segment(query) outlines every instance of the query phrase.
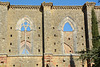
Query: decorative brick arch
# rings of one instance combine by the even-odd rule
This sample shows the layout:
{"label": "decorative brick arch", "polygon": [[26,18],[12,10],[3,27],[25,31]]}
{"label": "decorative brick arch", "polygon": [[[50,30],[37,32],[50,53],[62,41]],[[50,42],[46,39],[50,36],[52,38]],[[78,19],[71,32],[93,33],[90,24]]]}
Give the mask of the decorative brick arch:
{"label": "decorative brick arch", "polygon": [[73,30],[73,43],[74,47],[73,45],[74,50],[74,54],[77,50],[77,37],[76,39],[77,35],[77,25],[72,18],[67,16],[67,17],[64,18],[60,23],[58,27],[58,31],[61,31],[61,38],[62,46],[61,50],[62,48],[62,53],[65,54],[64,51],[64,37],[63,28],[66,22],[67,23],[68,22],[71,26]]}

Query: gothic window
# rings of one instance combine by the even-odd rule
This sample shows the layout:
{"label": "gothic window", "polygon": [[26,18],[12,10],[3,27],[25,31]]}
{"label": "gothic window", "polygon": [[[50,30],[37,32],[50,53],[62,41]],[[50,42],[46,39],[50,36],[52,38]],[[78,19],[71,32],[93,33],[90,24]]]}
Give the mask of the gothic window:
{"label": "gothic window", "polygon": [[30,24],[26,22],[25,22],[21,24],[21,31],[26,31],[24,30],[29,31],[32,30],[30,28]]}
{"label": "gothic window", "polygon": [[63,54],[75,53],[77,50],[77,31],[78,27],[77,29],[77,23],[73,21],[75,20],[73,19],[69,16],[68,16],[64,18],[59,25],[58,30],[61,31],[61,37],[62,51]]}
{"label": "gothic window", "polygon": [[69,24],[68,22],[64,24],[63,29],[64,42],[63,46],[64,44],[64,54],[72,53],[73,51],[72,52],[73,44],[73,29],[71,25],[70,26],[70,22]]}
{"label": "gothic window", "polygon": [[26,20],[25,22],[21,24],[21,37],[20,50],[20,54],[31,54],[31,46],[32,48],[31,42],[29,38],[31,35],[31,30],[30,25]]}
{"label": "gothic window", "polygon": [[26,49],[25,48],[22,52],[22,54],[26,54],[24,53],[29,54],[28,50]]}
{"label": "gothic window", "polygon": [[65,24],[63,30],[64,31],[73,31],[73,30],[70,24],[68,22],[66,23]]}

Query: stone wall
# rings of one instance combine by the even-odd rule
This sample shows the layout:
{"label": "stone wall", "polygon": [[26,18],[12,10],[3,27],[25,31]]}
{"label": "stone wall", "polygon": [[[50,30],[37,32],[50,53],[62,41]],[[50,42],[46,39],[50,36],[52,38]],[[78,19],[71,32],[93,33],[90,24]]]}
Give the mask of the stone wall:
{"label": "stone wall", "polygon": [[[30,22],[31,21],[33,25],[32,29],[33,27],[32,32],[32,36],[33,34],[32,41],[33,39],[32,43],[33,42],[32,46],[33,44],[33,55],[42,55],[42,12],[38,9],[17,9],[19,8],[16,9],[12,8],[14,9],[10,8],[9,8],[7,16],[8,16],[7,20],[8,24],[7,30],[8,28],[7,34],[8,32],[7,37],[9,39],[8,43],[7,41],[8,47],[9,47],[7,51],[8,51],[8,55],[18,55],[18,38],[19,32],[18,34],[19,30],[16,30],[16,28],[18,21],[24,19],[22,18],[26,19],[24,18],[29,18]],[[10,48],[11,52],[9,52],[9,50]],[[12,34],[12,37],[9,36]],[[12,27],[12,29],[9,28]],[[12,45],[9,44],[12,43]],[[40,51],[41,52],[38,51],[39,49]]]}
{"label": "stone wall", "polygon": [[7,37],[6,39],[7,35],[7,12],[8,8],[6,7],[9,5],[6,5],[4,6],[0,5],[0,54],[6,54],[7,52],[8,51],[4,49],[7,49]]}
{"label": "stone wall", "polygon": [[[72,9],[68,9],[70,8],[63,9],[59,7],[55,8],[54,7],[56,6],[44,6],[44,29],[45,35],[44,33],[45,40],[44,38],[45,44],[45,53],[61,54],[63,54],[63,47],[62,45],[64,44],[63,37],[63,32],[62,28],[64,27],[62,27],[65,23],[65,19],[66,21],[66,22],[70,22],[72,25],[75,24],[74,27],[75,25],[75,32],[77,33],[75,37],[76,39],[73,41],[75,42],[73,46],[76,51],[79,51],[84,49],[86,48],[85,44],[86,46],[85,41],[85,33],[84,18],[84,12],[83,14],[82,9],[81,7],[77,9],[78,8]],[[53,44],[56,43],[56,45]],[[56,48],[56,53],[55,51]],[[70,43],[69,44],[70,46]]]}
{"label": "stone wall", "polygon": [[[47,55],[46,53],[45,58],[45,67],[48,65],[48,66],[57,67],[72,67],[70,66],[75,67],[82,67],[82,61],[77,59],[80,57],[77,56],[73,56],[70,54],[66,56],[62,55],[56,56],[58,55],[49,55],[51,54]],[[88,67],[85,65],[87,65],[85,61],[84,63],[84,67]]]}
{"label": "stone wall", "polygon": [[[94,8],[96,13],[98,22],[99,32],[100,34],[100,8],[99,6],[95,6],[95,3],[91,2],[88,2],[86,3],[82,6],[53,6],[53,3],[46,3],[44,2],[40,5],[42,6],[33,6],[27,5],[29,6],[21,5],[11,5],[7,2],[0,2],[0,59],[1,63],[0,64],[2,67],[6,65],[8,67],[38,67],[46,67],[50,66],[55,67],[69,67],[72,65],[74,65],[74,67],[82,67],[83,64],[85,66],[83,67],[87,67],[86,61],[84,64],[81,60],[76,60],[79,58],[79,54],[76,53],[77,51],[86,50],[86,48],[91,48],[92,46],[92,42],[91,23],[91,9]],[[22,44],[21,40],[25,39],[25,38],[30,41],[30,42],[32,49],[31,54],[27,55],[28,54],[22,55],[24,54],[20,54],[20,44]],[[24,32],[21,32],[21,25],[25,20],[29,20],[27,21],[30,22],[31,27],[31,31],[29,32],[30,36],[24,37]],[[72,32],[67,32],[63,31],[64,24],[68,22],[70,24],[73,30]]]}
{"label": "stone wall", "polygon": [[13,57],[9,57],[7,58],[7,62],[9,62],[7,65],[7,67],[42,67],[42,56],[33,56],[35,57],[31,56],[33,57],[30,56],[26,57],[20,56],[17,56]]}

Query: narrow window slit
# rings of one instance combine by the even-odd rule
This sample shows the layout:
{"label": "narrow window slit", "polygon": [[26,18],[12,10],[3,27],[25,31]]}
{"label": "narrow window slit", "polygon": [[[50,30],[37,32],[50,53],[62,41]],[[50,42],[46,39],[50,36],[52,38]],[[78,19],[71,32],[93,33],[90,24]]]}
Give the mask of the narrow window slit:
{"label": "narrow window slit", "polygon": [[81,44],[84,45],[84,43]]}
{"label": "narrow window slit", "polygon": [[12,43],[9,44],[12,45]]}
{"label": "narrow window slit", "polygon": [[38,34],[38,37],[40,37],[40,34]]}
{"label": "narrow window slit", "polygon": [[70,40],[70,38],[67,39]]}
{"label": "narrow window slit", "polygon": [[55,45],[56,45],[55,41],[54,44]]}
{"label": "narrow window slit", "polygon": [[57,37],[56,33],[55,35],[54,33],[54,37]]}
{"label": "narrow window slit", "polygon": [[12,66],[15,67],[15,65]]}
{"label": "narrow window slit", "polygon": [[10,52],[11,52],[10,48],[9,51]]}
{"label": "narrow window slit", "polygon": [[58,65],[55,66],[58,67]]}
{"label": "narrow window slit", "polygon": [[12,29],[12,27],[9,28]]}
{"label": "narrow window slit", "polygon": [[38,64],[35,65],[38,66]]}
{"label": "narrow window slit", "polygon": [[84,37],[82,36],[81,36],[82,38]]}
{"label": "narrow window slit", "polygon": [[39,28],[40,30],[40,27]]}
{"label": "narrow window slit", "polygon": [[1,63],[4,63],[4,61],[1,61]]}
{"label": "narrow window slit", "polygon": [[56,52],[56,48],[54,51]]}
{"label": "narrow window slit", "polygon": [[55,29],[55,27],[52,28]]}
{"label": "narrow window slit", "polygon": [[12,37],[12,34],[9,36]]}
{"label": "narrow window slit", "polygon": [[38,49],[38,52],[40,52],[40,49]]}

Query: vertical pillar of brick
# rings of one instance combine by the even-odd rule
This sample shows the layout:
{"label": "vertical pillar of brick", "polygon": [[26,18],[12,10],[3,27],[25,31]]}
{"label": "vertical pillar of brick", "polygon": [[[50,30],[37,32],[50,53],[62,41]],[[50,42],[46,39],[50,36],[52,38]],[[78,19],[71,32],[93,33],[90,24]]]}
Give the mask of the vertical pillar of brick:
{"label": "vertical pillar of brick", "polygon": [[7,56],[5,55],[0,55],[0,67],[7,67]]}

